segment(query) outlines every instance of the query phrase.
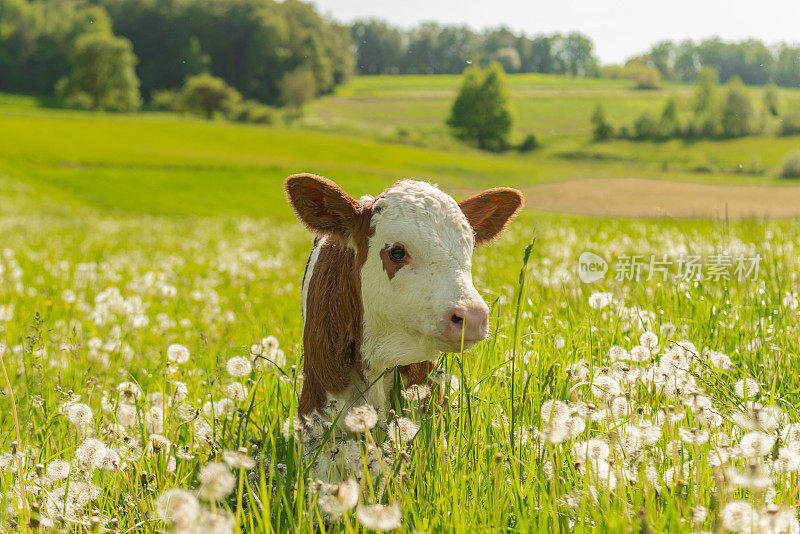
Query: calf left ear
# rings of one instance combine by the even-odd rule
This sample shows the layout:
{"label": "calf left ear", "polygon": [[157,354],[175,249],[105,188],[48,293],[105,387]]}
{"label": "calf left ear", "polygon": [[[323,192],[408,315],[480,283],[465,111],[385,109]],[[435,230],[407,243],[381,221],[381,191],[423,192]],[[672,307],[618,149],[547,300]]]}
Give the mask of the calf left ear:
{"label": "calf left ear", "polygon": [[349,239],[357,223],[359,215],[359,203],[344,191],[333,181],[320,176],[305,173],[292,175],[286,179],[284,186],[290,203],[299,219],[315,234],[329,236],[345,241]]}
{"label": "calf left ear", "polygon": [[475,234],[475,245],[479,246],[493,240],[506,228],[508,224],[518,213],[524,205],[524,199],[521,192],[512,188],[493,188],[459,202],[459,206],[470,224]]}

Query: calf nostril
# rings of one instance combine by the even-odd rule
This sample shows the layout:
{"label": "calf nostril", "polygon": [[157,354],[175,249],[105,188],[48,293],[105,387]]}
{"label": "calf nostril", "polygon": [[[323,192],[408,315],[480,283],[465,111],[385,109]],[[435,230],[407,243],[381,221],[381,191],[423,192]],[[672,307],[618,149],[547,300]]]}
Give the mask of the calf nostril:
{"label": "calf nostril", "polygon": [[453,314],[451,317],[451,322],[456,325],[460,325],[459,326],[463,324],[463,318],[457,314]]}

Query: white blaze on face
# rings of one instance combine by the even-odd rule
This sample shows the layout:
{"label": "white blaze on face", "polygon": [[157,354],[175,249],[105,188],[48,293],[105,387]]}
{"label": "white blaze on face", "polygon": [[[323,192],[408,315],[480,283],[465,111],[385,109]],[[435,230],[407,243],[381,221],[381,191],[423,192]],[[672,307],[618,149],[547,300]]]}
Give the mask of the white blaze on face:
{"label": "white blaze on face", "polygon": [[[428,353],[438,350],[453,350],[452,341],[448,343],[443,334],[453,308],[472,308],[485,305],[472,282],[471,261],[474,244],[473,231],[457,202],[431,184],[406,179],[388,190],[373,204],[371,224],[374,233],[370,238],[367,259],[361,270],[362,295],[365,318],[365,344],[383,354],[384,365],[398,365],[421,361],[420,352]],[[381,251],[397,246],[405,250],[407,262],[390,275],[385,267],[386,258],[381,258]]]}

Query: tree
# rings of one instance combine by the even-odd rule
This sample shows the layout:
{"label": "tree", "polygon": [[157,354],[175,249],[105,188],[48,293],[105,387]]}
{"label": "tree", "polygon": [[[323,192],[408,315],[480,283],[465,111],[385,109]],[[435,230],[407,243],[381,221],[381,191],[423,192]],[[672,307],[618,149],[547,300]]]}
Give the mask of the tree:
{"label": "tree", "polygon": [[593,140],[600,141],[608,140],[613,134],[613,127],[607,121],[604,110],[601,104],[598,104],[595,109],[591,118],[591,122],[593,126]]}
{"label": "tree", "polygon": [[518,51],[512,47],[505,47],[498,50],[492,54],[492,60],[500,63],[503,68],[506,72],[518,72],[521,67],[521,60]]}
{"label": "tree", "polygon": [[766,88],[764,95],[764,106],[766,110],[771,116],[776,117],[780,115],[780,98],[776,86],[773,84],[769,84]]}
{"label": "tree", "polygon": [[400,31],[387,25],[386,23],[374,20],[355,22],[351,29],[353,41],[356,48],[356,67],[359,74],[398,74],[403,51],[402,35]]}
{"label": "tree", "polygon": [[284,75],[279,85],[284,103],[298,110],[302,108],[307,102],[314,98],[316,91],[316,83],[312,72],[308,68],[300,67]]}
{"label": "tree", "polygon": [[457,137],[467,141],[474,142],[482,149],[498,151],[508,147],[508,138],[513,122],[513,115],[509,96],[505,87],[504,73],[499,63],[492,63],[485,71],[474,65],[465,71],[459,92],[453,104],[450,116],[446,123],[454,130]]}
{"label": "tree", "polygon": [[699,116],[713,112],[715,101],[715,93],[719,78],[717,72],[714,68],[705,66],[700,69],[697,79],[694,104],[694,108],[695,114]]}
{"label": "tree", "polygon": [[681,127],[678,115],[678,105],[677,98],[674,94],[667,102],[662,112],[659,127],[661,136],[669,138],[677,135],[680,133]]}
{"label": "tree", "polygon": [[727,137],[739,137],[748,135],[754,131],[755,111],[751,101],[745,90],[742,81],[737,77],[733,77],[728,84],[728,91],[721,109],[720,121],[723,135]]}
{"label": "tree", "polygon": [[205,74],[188,77],[181,92],[180,105],[182,110],[192,113],[200,114],[211,120],[217,112],[226,112],[231,109],[241,100],[241,96],[236,90],[229,86],[220,78]]}
{"label": "tree", "polygon": [[131,111],[137,109],[141,102],[139,91],[139,82],[134,69],[136,59],[133,53],[131,43],[126,39],[99,33],[92,33],[81,36],[76,42],[71,59],[71,70],[69,76],[58,82],[58,94],[68,102],[87,103],[89,108],[119,111]]}

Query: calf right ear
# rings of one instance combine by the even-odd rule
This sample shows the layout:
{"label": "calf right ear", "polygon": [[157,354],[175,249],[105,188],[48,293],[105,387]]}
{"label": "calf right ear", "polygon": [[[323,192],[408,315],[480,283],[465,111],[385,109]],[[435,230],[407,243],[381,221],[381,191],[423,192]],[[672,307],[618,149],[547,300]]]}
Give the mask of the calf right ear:
{"label": "calf right ear", "polygon": [[333,181],[323,177],[311,174],[304,173],[290,176],[286,179],[284,185],[288,199],[299,219],[315,234],[334,237],[345,241],[349,239],[357,223],[359,216],[359,202],[345,192]]}

